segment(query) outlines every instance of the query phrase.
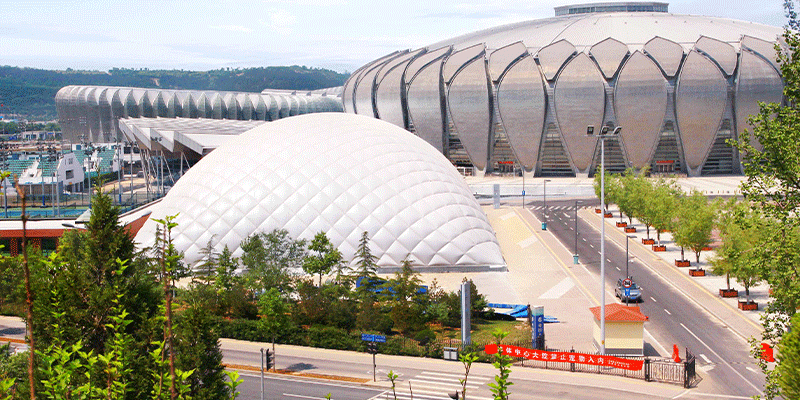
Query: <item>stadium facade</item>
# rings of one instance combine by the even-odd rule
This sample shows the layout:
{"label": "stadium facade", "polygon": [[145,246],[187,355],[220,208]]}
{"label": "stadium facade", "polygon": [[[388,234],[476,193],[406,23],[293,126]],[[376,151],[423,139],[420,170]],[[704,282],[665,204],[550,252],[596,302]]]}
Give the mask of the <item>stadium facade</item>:
{"label": "stadium facade", "polygon": [[345,112],[376,117],[416,133],[459,166],[474,167],[478,173],[519,171],[540,176],[563,176],[591,174],[599,163],[599,139],[587,135],[587,127],[621,127],[621,135],[606,142],[606,166],[611,170],[651,167],[655,171],[700,175],[741,173],[740,155],[724,142],[748,128],[747,118],[758,111],[757,101],[782,102],[783,83],[777,64],[775,46],[781,39],[782,29],[743,21],[667,13],[667,3],[632,2],[587,4],[557,8],[557,17],[517,23],[472,33],[413,50],[398,51],[371,62],[354,72],[345,84],[342,96]]}
{"label": "stadium facade", "polygon": [[122,118],[195,118],[272,121],[291,116],[315,112],[343,111],[339,97],[340,89],[335,88],[312,91],[274,91],[266,90],[260,93],[180,90],[90,86],[66,86],[58,91],[55,101],[64,140],[75,143],[87,141],[97,143],[107,143],[125,141],[118,122]]}

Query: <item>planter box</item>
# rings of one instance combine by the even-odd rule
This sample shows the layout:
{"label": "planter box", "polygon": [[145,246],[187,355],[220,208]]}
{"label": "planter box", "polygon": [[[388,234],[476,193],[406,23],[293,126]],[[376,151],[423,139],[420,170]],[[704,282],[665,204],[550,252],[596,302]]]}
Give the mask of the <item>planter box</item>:
{"label": "planter box", "polygon": [[616,227],[620,228],[621,227],[627,227],[627,222],[616,222]]}
{"label": "planter box", "polygon": [[738,304],[738,308],[744,311],[754,311],[758,310],[758,304],[757,302],[753,302],[739,301]]}
{"label": "planter box", "polygon": [[645,245],[654,245],[655,243],[655,239],[650,239],[642,238],[642,244]]}
{"label": "planter box", "polygon": [[605,213],[604,216],[606,218],[613,218],[613,214],[609,212],[610,213]]}
{"label": "planter box", "polygon": [[688,260],[677,260],[676,258],[675,263],[676,267],[687,267],[691,266],[691,262]]}
{"label": "planter box", "polygon": [[719,289],[719,293],[721,297],[726,298],[733,298],[738,297],[738,290],[734,289]]}
{"label": "planter box", "polygon": [[595,214],[596,213],[600,214],[602,212],[600,208],[596,208],[595,210]]}
{"label": "planter box", "polygon": [[636,228],[634,227],[625,227],[625,233],[634,233],[636,232]]}
{"label": "planter box", "polygon": [[652,248],[654,252],[666,252],[666,246],[664,245],[653,245]]}
{"label": "planter box", "polygon": [[699,277],[705,276],[705,270],[703,269],[691,269],[690,268],[689,273],[690,276]]}

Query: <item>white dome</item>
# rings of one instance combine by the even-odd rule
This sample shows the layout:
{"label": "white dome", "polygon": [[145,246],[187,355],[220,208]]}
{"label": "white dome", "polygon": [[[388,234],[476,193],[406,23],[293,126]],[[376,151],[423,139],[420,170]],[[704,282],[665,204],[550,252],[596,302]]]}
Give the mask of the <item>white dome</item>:
{"label": "white dome", "polygon": [[[226,245],[237,256],[241,254],[240,242],[253,233],[286,229],[292,237],[309,239],[322,230],[348,261],[352,259],[362,234],[366,230],[371,239],[370,248],[381,266],[398,266],[407,255],[417,267],[492,266],[505,265],[493,230],[462,177],[444,156],[423,140],[394,125],[368,117],[339,113],[321,113],[298,116],[265,124],[244,133],[207,155],[185,174],[154,209],[152,219],[177,214],[178,227],[173,233],[176,249],[185,252],[185,261],[192,266],[202,257],[200,251],[210,240],[218,252]],[[155,223],[148,220],[135,239],[146,246],[154,242]]]}

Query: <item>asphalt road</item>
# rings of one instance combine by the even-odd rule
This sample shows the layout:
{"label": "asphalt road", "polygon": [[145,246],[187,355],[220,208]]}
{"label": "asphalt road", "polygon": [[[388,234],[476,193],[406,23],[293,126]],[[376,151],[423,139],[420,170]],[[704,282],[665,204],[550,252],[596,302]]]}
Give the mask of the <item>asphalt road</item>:
{"label": "asphalt road", "polygon": [[[699,391],[723,395],[750,397],[761,393],[764,378],[749,354],[749,346],[744,339],[731,331],[724,322],[720,321],[682,293],[664,281],[660,276],[636,258],[630,262],[630,274],[643,289],[643,302],[639,304],[642,312],[650,318],[644,327],[656,341],[646,348],[647,355],[671,356],[672,344],[677,344],[684,358],[683,348],[687,348],[696,355],[704,380],[698,386]],[[575,201],[548,201],[548,230],[572,252],[575,246]],[[600,272],[600,223],[591,223],[578,216],[578,253],[582,264],[595,274]],[[614,287],[618,278],[624,277],[626,254],[624,244],[609,240],[610,227],[606,227],[606,302],[620,301],[614,297]],[[532,210],[539,219],[543,218],[541,204],[533,204]],[[631,246],[636,245],[631,238]]]}

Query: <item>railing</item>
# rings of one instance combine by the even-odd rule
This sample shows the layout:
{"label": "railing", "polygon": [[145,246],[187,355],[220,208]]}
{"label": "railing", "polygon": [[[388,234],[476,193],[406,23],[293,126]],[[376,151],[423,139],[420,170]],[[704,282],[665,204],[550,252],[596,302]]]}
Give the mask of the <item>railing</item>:
{"label": "railing", "polygon": [[562,362],[525,360],[520,360],[516,364],[524,367],[549,369],[574,372],[593,373],[618,376],[657,382],[678,384],[688,388],[695,386],[698,378],[695,372],[695,357],[686,349],[687,356],[685,361],[677,363],[670,359],[632,356],[616,356],[618,357],[633,360],[643,360],[643,366],[642,370],[634,371],[604,366]]}

